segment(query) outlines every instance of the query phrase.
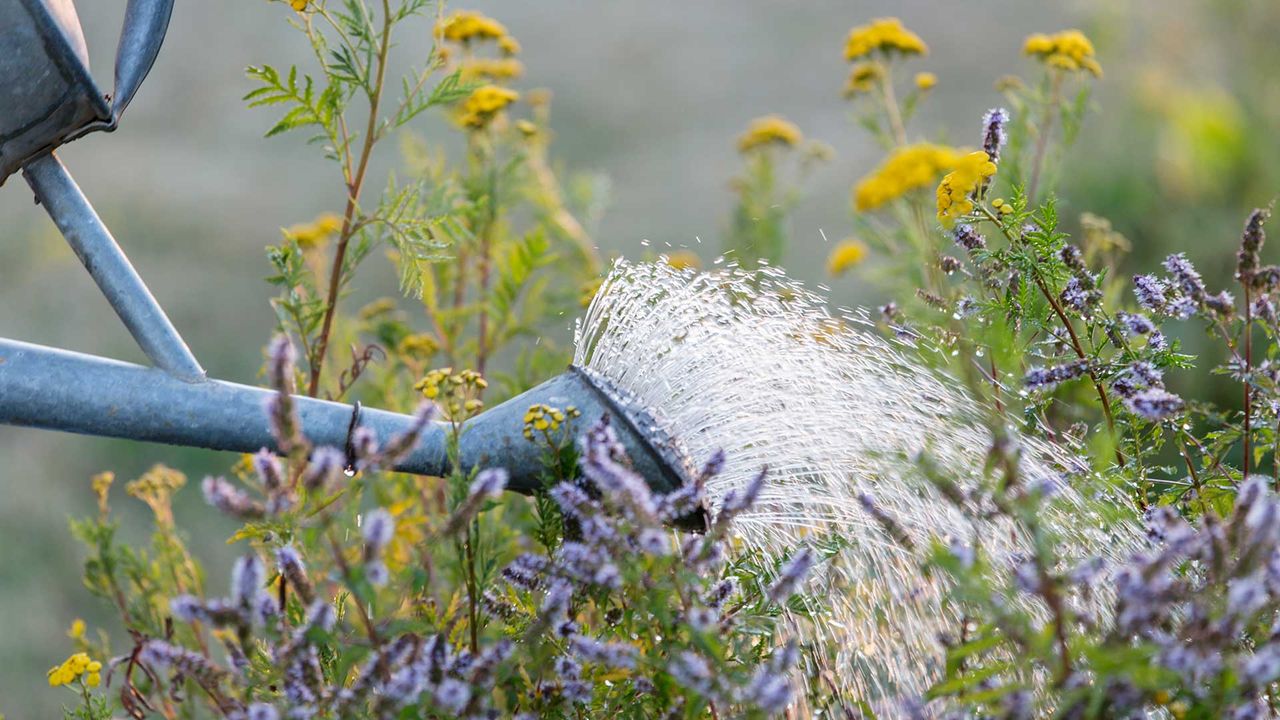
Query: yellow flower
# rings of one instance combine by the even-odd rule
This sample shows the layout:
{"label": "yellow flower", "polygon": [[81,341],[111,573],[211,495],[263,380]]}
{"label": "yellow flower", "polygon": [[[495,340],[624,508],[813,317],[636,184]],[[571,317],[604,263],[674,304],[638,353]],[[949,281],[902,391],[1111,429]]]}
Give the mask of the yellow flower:
{"label": "yellow flower", "polygon": [[1096,77],[1102,76],[1102,70],[1095,58],[1095,50],[1090,40],[1081,31],[1072,29],[1049,35],[1037,33],[1028,37],[1024,43],[1023,52],[1036,57],[1050,67],[1058,68],[1070,72],[1084,70]]}
{"label": "yellow flower", "polygon": [[955,169],[943,178],[937,189],[937,217],[945,227],[951,227],[958,218],[971,212],[974,206],[970,196],[979,186],[983,180],[995,174],[996,166],[985,152],[977,151],[965,155],[956,165]]}
{"label": "yellow flower", "polygon": [[760,147],[776,144],[787,146],[794,146],[800,143],[803,137],[798,127],[781,116],[771,115],[752,120],[746,131],[739,137],[738,144],[739,151],[744,153]]}
{"label": "yellow flower", "polygon": [[74,640],[83,640],[86,630],[86,624],[82,619],[76,618],[72,623],[67,633],[68,637]]}
{"label": "yellow flower", "polygon": [[845,57],[849,62],[881,50],[886,56],[890,56],[895,52],[904,56],[928,54],[928,47],[919,36],[905,28],[898,18],[882,18],[873,20],[869,24],[852,28],[846,42]]}
{"label": "yellow flower", "polygon": [[914,81],[917,88],[922,91],[927,91],[936,86],[938,80],[936,74],[929,72],[920,72],[915,75]]}
{"label": "yellow flower", "polygon": [[667,265],[677,270],[693,269],[697,269],[701,267],[701,260],[697,254],[689,250],[681,250],[666,255],[664,259]]}
{"label": "yellow flower", "polygon": [[962,153],[955,148],[927,143],[921,143],[898,148],[874,171],[860,180],[854,190],[854,203],[858,211],[874,210],[915,190],[932,186],[942,174],[952,169]]}
{"label": "yellow flower", "polygon": [[97,498],[98,506],[101,515],[106,516],[110,510],[107,503],[109,490],[114,480],[114,474],[108,471],[95,475],[91,480],[91,487]]}
{"label": "yellow flower", "polygon": [[328,212],[318,216],[310,223],[297,224],[282,230],[284,238],[294,240],[303,250],[321,247],[331,238],[341,230],[343,223],[342,217],[334,213]]}
{"label": "yellow flower", "polygon": [[102,667],[101,663],[93,660],[85,653],[79,652],[68,657],[61,665],[51,668],[47,674],[48,684],[53,688],[73,682],[82,675],[88,674],[86,678],[86,684],[90,687],[96,687],[100,681],[99,673]]}
{"label": "yellow flower", "polygon": [[308,6],[311,0],[289,0],[289,3],[292,9],[298,12],[303,12]]}
{"label": "yellow flower", "polygon": [[867,245],[860,240],[853,238],[848,238],[835,246],[829,255],[827,262],[827,270],[830,275],[839,277],[844,274],[851,268],[859,264],[865,259],[869,252]]}
{"label": "yellow flower", "polygon": [[501,23],[478,12],[458,10],[449,17],[438,22],[436,30],[438,34],[446,40],[463,43],[468,43],[473,40],[499,40],[507,35],[507,30]]}
{"label": "yellow flower", "polygon": [[521,47],[518,41],[510,35],[506,35],[498,39],[498,46],[501,52],[509,57],[520,53]]}
{"label": "yellow flower", "polygon": [[520,77],[524,72],[524,65],[519,60],[512,58],[472,58],[462,65],[462,71],[461,75],[463,79],[487,78],[491,80],[508,80]]}
{"label": "yellow flower", "polygon": [[433,336],[428,334],[411,334],[404,337],[399,343],[397,349],[399,354],[416,358],[427,358],[435,354],[439,348],[439,344]]}
{"label": "yellow flower", "polygon": [[519,99],[519,94],[513,90],[495,85],[486,85],[474,90],[463,104],[461,110],[461,122],[464,126],[472,128],[483,128],[500,112],[512,103]]}
{"label": "yellow flower", "polygon": [[855,63],[852,67],[844,89],[844,97],[850,97],[873,90],[877,83],[884,75],[884,68],[878,61],[863,61]]}

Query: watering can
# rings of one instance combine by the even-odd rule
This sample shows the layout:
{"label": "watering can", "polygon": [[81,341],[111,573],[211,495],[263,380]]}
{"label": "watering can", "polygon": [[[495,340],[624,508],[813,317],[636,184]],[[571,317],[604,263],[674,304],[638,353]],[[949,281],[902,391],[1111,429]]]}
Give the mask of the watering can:
{"label": "watering can", "polygon": [[[0,0],[0,184],[19,170],[153,366],[149,367],[0,338],[0,423],[245,453],[276,446],[263,407],[275,391],[210,379],[54,151],[63,144],[96,130],[113,131],[158,55],[172,10],[173,0],[129,0],[116,61],[114,96],[103,95],[90,76],[84,38],[72,0]],[[691,461],[648,410],[602,378],[582,368],[570,367],[566,372],[468,421],[460,439],[460,469],[497,465],[509,471],[509,489],[530,493],[541,487],[542,451],[522,437],[523,416],[530,404],[575,405],[588,419],[609,415],[634,467],[657,493],[670,492],[693,481]],[[343,448],[357,422],[383,440],[406,431],[416,422],[411,416],[306,397],[294,398],[304,434],[315,444]],[[439,476],[452,470],[446,450],[446,425],[428,427],[417,447],[394,468],[399,471]],[[694,530],[706,524],[703,511],[676,523]]]}

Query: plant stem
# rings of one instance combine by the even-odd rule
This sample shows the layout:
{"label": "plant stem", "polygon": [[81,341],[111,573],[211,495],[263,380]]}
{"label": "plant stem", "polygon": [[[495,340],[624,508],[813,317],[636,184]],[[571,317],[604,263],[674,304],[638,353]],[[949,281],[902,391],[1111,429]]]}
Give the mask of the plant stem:
{"label": "plant stem", "polygon": [[1035,151],[1032,168],[1028,184],[1027,201],[1030,206],[1035,204],[1037,188],[1042,171],[1049,138],[1058,104],[1061,100],[1060,95],[1063,72],[1054,70],[1051,80],[1051,95],[1045,111],[1042,123],[1038,131]]}
{"label": "plant stem", "polygon": [[489,181],[487,211],[484,228],[480,236],[480,279],[477,358],[476,370],[482,377],[485,373],[488,352],[489,318],[489,311],[488,307],[492,260],[492,238],[497,219],[497,171],[492,162],[488,173]]}
{"label": "plant stem", "polygon": [[1250,288],[1251,277],[1246,275],[1241,278],[1243,290],[1244,307],[1243,328],[1244,335],[1243,344],[1245,367],[1244,377],[1242,382],[1243,392],[1243,448],[1242,477],[1249,476],[1251,457],[1251,411],[1252,329]]}
{"label": "plant stem", "polygon": [[[1071,346],[1079,359],[1087,360],[1087,354],[1069,318],[1038,272],[1032,272],[1032,278],[1068,333]],[[1109,429],[1114,438],[1115,432],[1114,416],[1108,396],[1094,369],[1090,368],[1087,373],[1095,388]],[[1000,229],[1012,246],[1017,241],[991,212],[983,205],[978,205],[983,214]],[[1126,461],[1123,453],[1118,444],[1115,450],[1116,460],[1120,467],[1126,467]]]}
{"label": "plant stem", "polygon": [[906,144],[906,136],[905,129],[894,90],[891,72],[886,64],[884,74],[881,79],[881,88],[886,109],[886,113],[897,145],[901,146]]}
{"label": "plant stem", "polygon": [[374,86],[369,96],[369,111],[363,145],[355,174],[348,185],[347,200],[343,216],[343,225],[332,263],[327,294],[325,311],[321,333],[315,345],[315,353],[310,364],[309,396],[314,397],[318,394],[324,362],[341,287],[345,257],[354,227],[354,220],[373,148],[377,141],[378,111],[383,90],[393,22],[389,0],[383,0],[383,24]]}

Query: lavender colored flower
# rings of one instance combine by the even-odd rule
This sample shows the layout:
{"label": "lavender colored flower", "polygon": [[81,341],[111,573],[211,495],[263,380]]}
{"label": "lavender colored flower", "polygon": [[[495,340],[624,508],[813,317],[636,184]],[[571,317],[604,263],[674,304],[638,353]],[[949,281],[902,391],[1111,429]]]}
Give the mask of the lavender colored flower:
{"label": "lavender colored flower", "polygon": [[175,619],[184,622],[195,622],[204,619],[207,615],[203,602],[192,595],[184,594],[173,597],[170,602],[170,608]]}
{"label": "lavender colored flower", "polygon": [[1156,329],[1152,321],[1144,315],[1124,312],[1117,313],[1117,319],[1124,325],[1126,332],[1132,336],[1145,335],[1152,332]]}
{"label": "lavender colored flower", "polygon": [[304,629],[316,628],[326,632],[332,632],[337,619],[334,607],[322,599],[317,599],[309,605],[306,613]]}
{"label": "lavender colored flower", "polygon": [[396,523],[394,518],[385,508],[378,508],[365,515],[362,527],[362,532],[365,544],[365,559],[377,558],[391,541],[394,536]]}
{"label": "lavender colored flower", "polygon": [[1236,277],[1241,279],[1248,278],[1258,266],[1260,250],[1265,241],[1265,233],[1263,225],[1271,213],[1265,209],[1255,209],[1248,218],[1243,232],[1240,249],[1237,254],[1237,272]]}
{"label": "lavender colored flower", "polygon": [[503,578],[512,585],[520,589],[528,591],[536,589],[542,583],[542,576],[549,566],[549,562],[541,556],[525,553],[515,558],[502,572]]}
{"label": "lavender colored flower", "polygon": [[637,536],[637,545],[643,552],[651,555],[660,556],[669,554],[671,549],[671,540],[667,532],[656,528],[647,528],[640,531]]}
{"label": "lavender colored flower", "polygon": [[465,708],[471,698],[471,689],[465,682],[452,678],[444,678],[434,690],[435,702],[452,713],[459,713]]}
{"label": "lavender colored flower", "polygon": [[961,223],[956,225],[952,232],[952,236],[955,243],[969,251],[974,251],[986,248],[985,238],[969,224]]}
{"label": "lavender colored flower", "polygon": [[589,683],[581,681],[571,681],[563,684],[561,690],[564,697],[571,702],[577,704],[585,704],[590,701],[592,694],[592,687]]}
{"label": "lavender colored flower", "polygon": [[804,547],[794,554],[779,571],[778,576],[767,592],[768,598],[774,602],[784,602],[793,594],[800,583],[808,574],[816,562],[816,555],[810,548]]}
{"label": "lavender colored flower", "polygon": [[329,487],[341,471],[345,469],[347,463],[347,459],[344,453],[336,448],[325,446],[316,449],[311,456],[301,481],[304,487],[313,492],[323,491]]}
{"label": "lavender colored flower", "polygon": [[999,162],[1001,148],[1006,144],[1007,140],[1005,127],[1009,121],[1009,114],[1004,108],[993,108],[986,113],[983,119],[983,149],[993,162]]}
{"label": "lavender colored flower", "polygon": [[247,708],[245,716],[246,720],[279,720],[279,714],[277,710],[274,706],[264,703],[254,703]]}
{"label": "lavender colored flower", "polygon": [[1028,387],[1034,389],[1050,389],[1061,383],[1080,377],[1086,373],[1089,366],[1087,360],[1078,360],[1048,368],[1034,367],[1029,369],[1024,377],[1024,384]]}
{"label": "lavender colored flower", "polygon": [[263,488],[269,493],[276,493],[283,487],[283,474],[278,459],[267,449],[263,448],[257,453],[253,455],[252,462]]}
{"label": "lavender colored flower", "polygon": [[204,499],[209,505],[226,514],[242,519],[254,519],[261,518],[265,513],[263,506],[252,500],[249,496],[222,477],[207,476],[202,481],[201,488]]}
{"label": "lavender colored flower", "polygon": [[158,640],[147,640],[139,652],[138,658],[144,663],[161,668],[169,668],[206,681],[215,681],[227,674],[225,670],[215,665],[201,654]]}
{"label": "lavender colored flower", "polygon": [[1133,279],[1135,296],[1139,304],[1149,311],[1159,313],[1164,311],[1168,302],[1166,284],[1158,278],[1152,275],[1135,275]]}
{"label": "lavender colored flower", "polygon": [[1238,673],[1241,679],[1246,685],[1261,688],[1280,678],[1280,643],[1272,641],[1259,648],[1251,655],[1244,658],[1238,667]]}
{"label": "lavender colored flower", "polygon": [[1228,317],[1235,313],[1235,299],[1230,293],[1225,290],[1215,295],[1206,295],[1203,299],[1206,306],[1215,313],[1224,317]]}
{"label": "lavender colored flower", "polygon": [[1133,413],[1149,421],[1158,422],[1166,419],[1181,411],[1184,405],[1183,399],[1160,388],[1150,388],[1135,394],[1131,397],[1125,399],[1124,404]]}
{"label": "lavender colored flower", "polygon": [[1246,622],[1270,600],[1269,594],[1262,578],[1256,575],[1251,575],[1246,577],[1233,579],[1228,583],[1227,594],[1227,615],[1242,625]]}
{"label": "lavender colored flower", "polygon": [[1171,275],[1174,282],[1184,295],[1198,301],[1204,297],[1205,289],[1201,276],[1188,259],[1184,253],[1176,253],[1168,256],[1163,264],[1166,271]]}
{"label": "lavender colored flower", "polygon": [[685,618],[688,625],[697,632],[707,632],[714,629],[718,626],[720,618],[716,612],[711,608],[700,606],[695,606],[687,611]]}
{"label": "lavender colored flower", "polygon": [[1068,281],[1060,296],[1064,304],[1079,312],[1086,312],[1095,300],[1094,292],[1086,288],[1079,277],[1072,277]]}
{"label": "lavender colored flower", "polygon": [[314,588],[308,576],[301,556],[292,545],[285,545],[277,549],[276,554],[277,565],[282,576],[291,584],[305,605],[310,604],[315,598]]}
{"label": "lavender colored flower", "polygon": [[732,578],[725,578],[713,586],[709,591],[704,601],[708,607],[719,610],[722,607],[725,601],[737,591],[737,582]]}
{"label": "lavender colored flower", "polygon": [[914,543],[903,527],[886,511],[881,507],[869,493],[863,492],[858,495],[859,503],[894,541],[906,549],[914,549]]}
{"label": "lavender colored flower", "polygon": [[704,658],[694,652],[686,650],[681,652],[672,662],[668,669],[668,671],[676,682],[682,686],[704,695],[709,694],[713,681],[713,675],[710,667]]}
{"label": "lavender colored flower", "polygon": [[1277,318],[1275,306],[1270,297],[1265,295],[1255,299],[1252,304],[1250,310],[1252,317],[1253,317],[1268,323],[1275,323]]}
{"label": "lavender colored flower", "polygon": [[1139,392],[1151,388],[1163,388],[1162,371],[1151,363],[1147,361],[1138,361],[1124,368],[1112,382],[1112,386],[1116,393],[1123,398],[1131,398]]}
{"label": "lavender colored flower", "polygon": [[579,663],[569,656],[561,655],[556,658],[553,662],[553,670],[558,677],[562,680],[576,680],[580,678],[581,674],[581,667]]}
{"label": "lavender colored flower", "polygon": [[364,569],[365,577],[369,583],[375,587],[382,587],[386,585],[389,580],[389,572],[385,563],[380,560],[374,560],[364,564]]}
{"label": "lavender colored flower", "polygon": [[247,609],[253,607],[258,596],[262,593],[265,582],[265,570],[261,561],[255,553],[249,553],[237,559],[233,566],[231,578],[231,599],[234,605]]}
{"label": "lavender colored flower", "polygon": [[717,526],[724,527],[736,516],[750,509],[756,502],[764,486],[767,475],[767,467],[762,469],[743,486],[730,489],[724,496],[721,505],[720,511],[716,519]]}
{"label": "lavender colored flower", "polygon": [[469,496],[485,500],[490,500],[499,497],[508,484],[508,474],[505,469],[497,468],[481,470],[469,486]]}
{"label": "lavender colored flower", "polygon": [[960,564],[962,568],[967,569],[972,568],[976,560],[976,554],[973,546],[956,537],[952,537],[949,543],[949,550],[951,554]]}
{"label": "lavender colored flower", "polygon": [[570,648],[579,657],[588,662],[599,664],[614,669],[633,669],[636,665],[638,653],[635,647],[624,643],[612,642],[603,642],[583,636],[579,635],[570,638]]}

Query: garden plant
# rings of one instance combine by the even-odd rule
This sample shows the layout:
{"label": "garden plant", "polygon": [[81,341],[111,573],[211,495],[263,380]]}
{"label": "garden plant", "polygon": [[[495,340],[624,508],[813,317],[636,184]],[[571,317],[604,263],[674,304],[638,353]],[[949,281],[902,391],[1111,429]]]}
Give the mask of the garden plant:
{"label": "garden plant", "polygon": [[[46,676],[70,718],[280,718],[1271,717],[1280,711],[1280,266],[1267,263],[1266,208],[1240,210],[1241,227],[1221,228],[1237,249],[1230,281],[1208,280],[1179,252],[1130,277],[1119,270],[1128,243],[1103,217],[1060,218],[1057,193],[1107,61],[1079,30],[1028,36],[1017,75],[999,78],[984,116],[954,119],[955,145],[917,134],[911,122],[937,86],[926,41],[896,19],[864,19],[847,34],[843,87],[833,62],[832,103],[843,95],[858,128],[882,146],[884,158],[850,187],[851,236],[832,247],[827,268],[835,280],[859,272],[895,296],[872,313],[834,312],[780,271],[807,173],[834,154],[778,114],[755,119],[736,141],[743,165],[716,269],[688,250],[608,265],[594,239],[604,202],[598,183],[565,174],[553,157],[550,93],[524,87],[522,47],[498,19],[421,0],[283,0],[272,5],[308,42],[312,55],[249,67],[248,105],[278,109],[269,142],[305,141],[331,162],[334,211],[284,229],[266,253],[277,333],[263,340],[263,378],[275,392],[263,410],[279,453],[263,450],[197,482],[164,465],[126,482],[105,471],[86,483],[99,511],[70,524],[85,549],[84,588],[119,616],[110,628],[72,624],[70,646]],[[531,404],[511,436],[542,454],[541,485],[529,497],[508,493],[501,464],[425,478],[392,470],[431,423],[443,423],[454,468],[468,419],[560,372],[571,362],[601,373],[684,425],[699,462],[686,486],[664,495],[634,469],[614,430],[626,417],[590,417],[572,405]],[[402,436],[380,437],[354,425],[345,447],[314,445],[294,408],[294,394],[413,413],[419,423]],[[172,497],[195,490],[212,509],[239,521],[229,588],[211,584]],[[1227,360],[1212,370],[1238,386],[1238,404],[1173,394],[1164,380],[1198,365],[1177,339],[1191,327],[1219,343]],[[393,264],[400,292],[358,307],[352,296],[366,262]],[[111,505],[139,501],[150,507],[155,528],[146,546],[124,544]],[[632,343],[627,312],[647,309],[671,323]],[[722,327],[755,325],[759,347],[736,354]],[[838,406],[856,394],[885,414],[858,425]],[[444,114],[454,138],[422,136],[416,124],[426,114]],[[551,339],[556,324],[585,313],[575,347]],[[718,321],[722,335],[701,337],[680,312]],[[400,158],[395,173],[376,180],[369,169],[384,157]],[[674,526],[701,511],[707,523],[695,533]],[[681,381],[681,352],[705,361]]]}

